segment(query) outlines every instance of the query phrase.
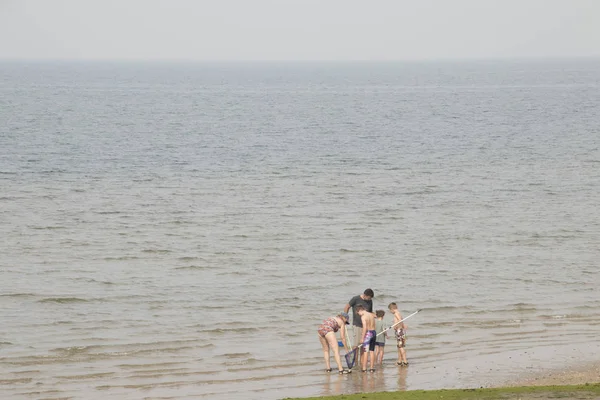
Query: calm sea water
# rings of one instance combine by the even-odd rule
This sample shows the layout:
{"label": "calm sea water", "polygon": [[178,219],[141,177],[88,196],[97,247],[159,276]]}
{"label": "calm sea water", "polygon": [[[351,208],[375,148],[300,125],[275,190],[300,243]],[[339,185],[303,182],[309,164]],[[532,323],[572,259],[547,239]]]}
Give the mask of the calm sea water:
{"label": "calm sea water", "polygon": [[[0,63],[0,397],[15,399],[61,398],[94,399],[264,399],[367,391],[486,386],[533,371],[595,360],[599,354],[600,314],[600,235],[600,60],[553,60],[457,63],[232,64]],[[395,300],[404,314],[423,309],[409,321],[408,368],[396,368],[393,346],[388,346],[385,363],[375,374],[326,375],[315,327],[369,286],[374,289],[377,309]]]}

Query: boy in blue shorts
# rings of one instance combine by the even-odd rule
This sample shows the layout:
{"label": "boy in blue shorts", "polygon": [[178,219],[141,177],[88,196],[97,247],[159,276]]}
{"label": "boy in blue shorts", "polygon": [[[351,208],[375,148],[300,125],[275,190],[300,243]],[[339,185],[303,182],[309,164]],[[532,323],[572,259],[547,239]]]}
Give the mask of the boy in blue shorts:
{"label": "boy in blue shorts", "polygon": [[361,366],[362,372],[367,372],[367,362],[369,358],[370,372],[374,372],[375,355],[374,355],[376,335],[375,326],[375,314],[367,311],[363,305],[357,305],[356,309],[361,319],[363,329],[360,342],[361,352]]}

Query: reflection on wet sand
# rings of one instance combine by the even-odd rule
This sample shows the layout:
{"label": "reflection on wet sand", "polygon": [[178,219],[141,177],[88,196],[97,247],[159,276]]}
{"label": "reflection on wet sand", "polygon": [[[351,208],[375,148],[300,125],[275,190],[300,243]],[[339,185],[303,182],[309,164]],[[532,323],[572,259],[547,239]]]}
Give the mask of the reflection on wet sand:
{"label": "reflection on wet sand", "polygon": [[381,368],[372,373],[361,373],[361,383],[363,392],[374,392],[385,391],[386,389],[385,385],[384,372]]}
{"label": "reflection on wet sand", "polygon": [[335,372],[330,373],[326,373],[323,384],[323,389],[322,396],[332,396],[344,393],[342,390],[342,378],[345,377]]}
{"label": "reflection on wet sand", "polygon": [[320,396],[330,396],[343,394],[356,393],[392,391],[402,391],[407,390],[407,382],[408,368],[394,365],[394,367],[380,367],[374,372],[362,372],[358,369],[353,370],[353,373],[346,375],[340,375],[335,373],[325,374],[323,382],[323,389]]}
{"label": "reflection on wet sand", "polygon": [[397,365],[398,373],[397,384],[397,388],[394,390],[403,391],[407,390],[407,383],[408,367],[402,367]]}

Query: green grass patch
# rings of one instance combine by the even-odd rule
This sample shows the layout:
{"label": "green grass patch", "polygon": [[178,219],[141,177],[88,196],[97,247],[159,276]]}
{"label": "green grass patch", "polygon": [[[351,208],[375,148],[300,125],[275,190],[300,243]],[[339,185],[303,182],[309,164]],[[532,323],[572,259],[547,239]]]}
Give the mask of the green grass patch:
{"label": "green grass patch", "polygon": [[573,400],[600,399],[600,382],[595,384],[552,386],[532,386],[497,388],[465,389],[423,390],[392,392],[362,393],[358,394],[296,399],[287,398],[287,400],[313,400],[317,399],[324,400],[467,400],[471,399],[494,400],[533,400],[554,399]]}

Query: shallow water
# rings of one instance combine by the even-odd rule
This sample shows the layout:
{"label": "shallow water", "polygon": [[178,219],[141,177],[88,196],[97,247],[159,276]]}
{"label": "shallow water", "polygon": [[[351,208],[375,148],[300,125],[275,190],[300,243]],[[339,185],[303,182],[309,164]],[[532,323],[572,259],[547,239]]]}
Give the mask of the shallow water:
{"label": "shallow water", "polygon": [[[59,64],[0,63],[0,280],[1,284],[0,395],[9,398],[189,398],[262,399],[369,391],[487,385],[554,364],[583,362],[597,355],[600,313],[599,283],[600,183],[600,62],[591,60],[400,64]],[[395,368],[393,347],[389,346],[384,367],[374,374],[326,375],[315,327],[368,287],[375,289],[377,310],[396,300],[404,314],[423,309],[409,321],[408,368]]]}

